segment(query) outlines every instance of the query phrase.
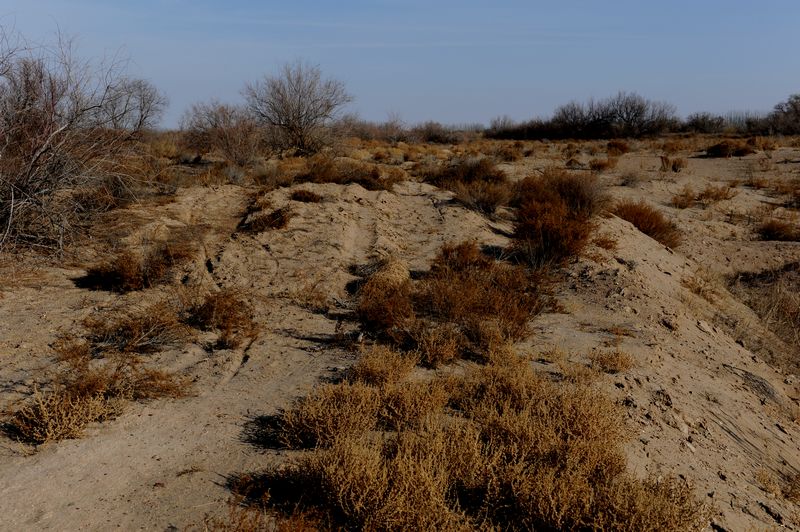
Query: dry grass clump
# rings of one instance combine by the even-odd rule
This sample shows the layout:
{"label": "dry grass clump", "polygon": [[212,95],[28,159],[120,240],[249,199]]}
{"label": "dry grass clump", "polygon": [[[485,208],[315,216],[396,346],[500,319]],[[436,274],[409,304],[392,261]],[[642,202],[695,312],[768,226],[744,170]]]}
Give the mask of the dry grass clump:
{"label": "dry grass clump", "polygon": [[241,230],[248,233],[260,233],[270,229],[281,229],[286,227],[293,216],[293,213],[290,208],[286,206],[267,213],[260,212],[253,215],[241,226]]}
{"label": "dry grass clump", "polygon": [[423,364],[433,366],[466,356],[484,359],[490,347],[498,341],[515,340],[524,337],[528,320],[543,307],[542,295],[544,284],[523,267],[499,262],[483,254],[473,241],[460,244],[444,246],[426,274],[415,283],[410,280],[407,269],[395,261],[388,261],[363,284],[358,293],[357,313],[364,327],[404,349],[415,349]]}
{"label": "dry grass clump", "polygon": [[717,202],[731,199],[736,196],[738,192],[733,187],[721,185],[722,186],[707,185],[700,193],[695,193],[691,186],[687,183],[679,193],[672,197],[671,202],[673,207],[681,209],[687,208],[697,202],[706,207]]}
{"label": "dry grass clump", "polygon": [[[683,482],[670,478],[660,481],[634,479],[626,473],[622,445],[627,436],[619,410],[611,401],[590,385],[552,382],[534,373],[527,364],[481,367],[441,385],[451,389],[453,414],[446,416],[440,399],[434,409],[426,407],[420,422],[399,424],[400,431],[379,439],[358,429],[349,437],[332,438],[325,447],[303,455],[288,467],[268,473],[259,479],[269,491],[266,505],[300,512],[317,511],[332,528],[398,530],[536,529],[693,530],[707,525],[708,512]],[[416,394],[400,391],[411,400]],[[438,408],[439,416],[429,415]]]}
{"label": "dry grass clump", "polygon": [[339,438],[357,436],[372,430],[376,426],[380,404],[380,393],[377,388],[358,382],[346,383],[326,384],[314,389],[311,394],[301,399],[289,410],[283,413],[281,417],[279,436],[280,441],[289,448],[305,448],[329,446]]}
{"label": "dry grass clump", "polygon": [[66,339],[56,350],[61,350],[60,358],[68,363],[68,368],[57,376],[50,390],[46,392],[35,390],[31,399],[19,409],[13,412],[6,431],[12,437],[23,442],[37,445],[49,442],[81,437],[89,423],[100,422],[116,417],[124,408],[126,401],[137,401],[168,397],[181,397],[187,393],[188,382],[174,375],[159,370],[143,367],[138,359],[129,355],[112,354],[105,360],[93,360],[92,355],[86,344]]}
{"label": "dry grass clump", "polygon": [[518,256],[530,265],[537,268],[549,265],[560,265],[581,252],[594,228],[591,218],[601,209],[605,202],[605,197],[595,178],[556,171],[549,171],[540,177],[527,177],[518,184],[514,204],[519,206],[514,236],[515,242],[514,247]]}
{"label": "dry grass clump", "polygon": [[624,140],[620,139],[612,139],[606,145],[607,149],[607,153],[609,157],[618,157],[625,154],[630,152],[630,147],[629,143]]}
{"label": "dry grass clump", "polygon": [[504,162],[513,162],[522,159],[525,155],[525,147],[523,143],[519,141],[513,142],[501,142],[493,146],[493,147],[490,151],[491,155],[497,159]]}
{"label": "dry grass clump", "polygon": [[672,159],[666,155],[660,157],[660,172],[666,172],[671,171],[677,173],[684,169],[688,166],[688,161],[684,158],[676,158]]}
{"label": "dry grass clump", "polygon": [[205,330],[219,330],[218,347],[225,348],[235,348],[240,345],[242,337],[253,337],[255,333],[254,312],[252,307],[237,289],[223,289],[205,296],[204,300],[191,307],[186,311],[184,320],[192,326]]}
{"label": "dry grass clump", "polygon": [[419,313],[441,322],[450,322],[466,328],[474,320],[496,320],[506,338],[519,339],[525,335],[525,325],[533,313],[540,309],[541,304],[529,273],[524,268],[498,262],[482,253],[474,242],[466,242],[456,245],[444,245],[432,263],[430,271],[418,285],[414,298],[415,307]]}
{"label": "dry grass clump", "polygon": [[712,145],[705,149],[706,155],[704,156],[711,158],[729,158],[733,156],[740,157],[755,153],[753,147],[742,141],[724,140],[722,142]]}
{"label": "dry grass clump", "polygon": [[736,196],[738,192],[736,189],[728,186],[714,186],[709,184],[700,192],[696,195],[696,201],[697,201],[706,206],[724,200],[729,200]]}
{"label": "dry grass clump", "polygon": [[594,172],[600,173],[616,168],[618,162],[617,158],[609,156],[608,158],[604,159],[592,159],[589,163],[589,168]]}
{"label": "dry grass clump", "polygon": [[311,191],[303,189],[299,189],[292,192],[290,199],[294,201],[302,202],[307,203],[318,203],[322,201],[322,196]]}
{"label": "dry grass clump", "polygon": [[174,269],[192,260],[196,254],[191,238],[184,238],[152,243],[140,254],[129,251],[125,251],[117,255],[110,260],[89,268],[85,276],[76,280],[78,287],[123,293],[140,290],[167,282]]}
{"label": "dry grass clump", "polygon": [[413,287],[407,267],[397,259],[389,259],[379,264],[378,268],[360,288],[358,294],[358,301],[356,312],[360,320],[367,328],[378,331],[392,339],[399,340],[405,336],[413,321],[414,311],[411,299]]}
{"label": "dry grass clump", "polygon": [[35,392],[29,403],[13,413],[6,432],[11,436],[23,442],[39,445],[48,442],[81,437],[89,423],[101,421],[113,416],[117,411],[101,396],[78,396],[63,390],[56,390],[45,393]]}
{"label": "dry grass clump", "polygon": [[358,360],[349,370],[348,375],[349,380],[375,386],[381,386],[399,381],[406,377],[412,370],[417,362],[416,357],[410,354],[404,353],[386,346],[376,345],[362,351]]}
{"label": "dry grass clump", "polygon": [[404,179],[405,175],[401,172],[396,170],[386,170],[386,176],[377,165],[347,159],[338,159],[326,154],[317,154],[306,161],[306,171],[298,174],[295,178],[297,182],[348,184],[357,184],[368,190],[392,190],[393,186]]}
{"label": "dry grass clump", "polygon": [[692,275],[684,277],[680,283],[691,292],[705,299],[710,302],[714,302],[720,294],[720,288],[721,282],[712,272],[706,269],[698,269]]}
{"label": "dry grass clump", "polygon": [[506,205],[511,198],[507,175],[499,169],[490,158],[467,158],[456,160],[445,166],[434,168],[426,173],[424,180],[438,187],[453,191],[455,195],[455,199],[469,208],[491,215],[499,206]]}
{"label": "dry grass clump", "polygon": [[634,359],[630,354],[617,350],[612,351],[594,351],[589,356],[592,367],[600,371],[607,373],[614,374],[626,371],[634,366]]}
{"label": "dry grass clump", "polygon": [[757,234],[761,240],[774,241],[800,241],[800,226],[795,222],[784,220],[780,220],[772,218],[765,221],[758,225],[756,229]]}
{"label": "dry grass clump", "polygon": [[794,372],[798,367],[796,355],[800,353],[800,263],[792,262],[778,269],[752,273],[740,273],[731,279],[730,284],[731,291],[738,296],[759,315],[765,325],[787,343],[794,353],[787,353],[787,359],[781,361],[789,364]]}
{"label": "dry grass clump", "polygon": [[179,307],[170,302],[162,301],[148,306],[123,311],[111,316],[93,316],[86,319],[83,325],[89,330],[88,339],[92,343],[94,351],[114,351],[122,353],[153,353],[166,347],[178,345],[188,340],[191,336],[191,332],[181,320]]}
{"label": "dry grass clump", "polygon": [[687,184],[681,189],[681,191],[672,197],[671,202],[672,206],[679,209],[684,209],[693,205],[695,201],[696,195],[691,185]]}
{"label": "dry grass clump", "polygon": [[398,382],[385,386],[381,393],[381,409],[379,413],[379,420],[386,429],[398,431],[418,428],[431,421],[434,416],[440,415],[449,399],[449,392],[441,381],[435,380],[431,382]]}
{"label": "dry grass clump", "polygon": [[642,232],[666,246],[672,248],[676,247],[680,242],[680,233],[676,226],[657,210],[643,201],[639,202],[623,201],[616,204],[612,213],[629,222]]}

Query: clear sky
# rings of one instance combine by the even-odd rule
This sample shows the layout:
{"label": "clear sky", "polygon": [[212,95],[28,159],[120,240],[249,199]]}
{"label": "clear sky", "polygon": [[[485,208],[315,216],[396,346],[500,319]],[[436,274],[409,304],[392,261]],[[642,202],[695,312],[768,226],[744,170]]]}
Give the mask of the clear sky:
{"label": "clear sky", "polygon": [[684,0],[566,0],[562,1],[384,0],[295,1],[212,0],[0,0],[0,22],[37,41],[48,40],[56,30],[77,38],[79,55],[88,57],[121,51],[130,57],[132,74],[149,79],[167,94],[171,102],[164,126],[175,126],[189,104],[215,97],[227,102],[239,102],[242,85],[274,71],[283,63],[300,58],[319,65],[324,73],[342,80],[355,98],[349,109],[370,120],[384,120],[391,111],[410,123],[431,119],[447,123],[487,122],[493,117],[507,114],[518,120],[550,114],[554,107],[573,99],[608,96],[620,90],[634,91],[652,99],[673,102],[682,115],[701,110],[724,113],[730,110],[766,111],[792,93],[800,92],[800,1]]}

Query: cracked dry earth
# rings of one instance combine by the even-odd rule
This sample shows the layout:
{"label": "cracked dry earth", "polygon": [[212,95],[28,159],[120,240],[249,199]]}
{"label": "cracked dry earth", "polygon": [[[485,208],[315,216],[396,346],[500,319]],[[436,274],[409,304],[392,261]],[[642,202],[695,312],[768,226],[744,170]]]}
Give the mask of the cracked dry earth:
{"label": "cracked dry earth", "polygon": [[[235,186],[181,188],[172,204],[133,206],[117,218],[127,229],[125,240],[131,246],[177,227],[197,228],[199,255],[180,274],[183,285],[240,289],[254,308],[259,335],[236,350],[207,349],[202,340],[152,355],[154,365],[187,375],[193,381],[191,397],[130,405],[117,419],[91,426],[84,438],[47,444],[35,450],[0,436],[0,530],[184,529],[201,526],[205,514],[225,514],[228,478],[286,460],[286,454],[258,447],[253,436],[259,417],[276,414],[323,379],[341,372],[353,361],[337,340],[354,331],[346,318],[351,267],[382,255],[397,255],[414,270],[425,270],[442,244],[471,240],[494,246],[508,245],[509,221],[491,220],[451,202],[452,194],[424,184],[405,182],[391,192],[367,191],[356,185],[300,185],[324,197],[321,203],[290,202],[291,189],[274,190],[264,198],[273,208],[290,204],[294,215],[285,228],[250,235],[236,230],[253,199],[253,190]],[[669,183],[656,172],[657,157],[634,153],[621,158],[619,172],[636,167],[654,178],[632,187],[614,186],[616,175],[604,176],[613,197],[648,198],[685,229],[684,244],[669,250],[613,215],[598,220],[598,233],[617,240],[613,251],[591,246],[585,257],[570,266],[556,294],[561,310],[542,314],[531,322],[531,336],[517,347],[532,354],[558,350],[573,363],[588,364],[591,352],[619,349],[633,356],[634,368],[598,381],[624,409],[632,435],[627,446],[630,467],[637,475],[677,473],[691,482],[698,496],[714,505],[717,530],[800,528],[800,514],[794,504],[763,489],[756,478],[766,473],[778,476],[800,473],[800,426],[790,418],[800,396],[793,367],[780,357],[788,348],[721,285],[709,299],[696,295],[684,283],[704,267],[722,275],[737,270],[753,271],[800,259],[800,247],[753,241],[736,225],[725,226],[726,212],[763,199],[748,189],[723,205],[680,211],[665,206],[682,179],[715,182],[733,178],[741,161],[719,161],[712,177],[706,160],[689,159],[689,169]],[[174,288],[160,287],[119,295],[79,288],[72,281],[85,273],[81,267],[32,266],[10,260],[1,262],[4,280],[0,286],[0,407],[11,407],[24,399],[55,363],[51,346],[60,334],[78,329],[83,318],[103,309],[139,305],[166,295]],[[514,170],[522,175],[546,163],[531,157]],[[549,372],[553,364],[542,359],[534,364]]]}

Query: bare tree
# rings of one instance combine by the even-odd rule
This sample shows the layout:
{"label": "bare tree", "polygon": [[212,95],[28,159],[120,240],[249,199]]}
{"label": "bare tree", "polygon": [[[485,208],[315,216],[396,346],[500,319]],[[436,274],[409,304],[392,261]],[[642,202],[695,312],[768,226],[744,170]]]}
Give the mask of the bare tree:
{"label": "bare tree", "polygon": [[[125,62],[116,61],[103,65],[77,59],[69,41],[60,38],[56,45],[0,49],[2,64],[0,71],[0,249],[16,241],[49,247],[61,247],[82,214],[95,207],[93,201],[104,196],[98,192],[118,190],[123,175],[115,167],[116,157],[132,145],[129,141],[132,134],[152,121],[159,106],[149,86],[126,79],[121,73]],[[137,96],[135,89],[146,89]]]}
{"label": "bare tree", "polygon": [[261,80],[247,85],[243,91],[248,107],[255,117],[267,125],[274,128],[277,135],[276,142],[281,149],[293,148],[302,153],[312,153],[319,150],[325,144],[324,129],[344,105],[352,101],[352,96],[346,91],[343,83],[337,80],[323,77],[319,67],[298,61],[284,65],[278,75],[266,76]]}
{"label": "bare tree", "polygon": [[184,132],[185,141],[190,149],[196,150],[200,155],[216,149],[227,159],[241,166],[248,164],[264,147],[264,131],[246,109],[240,106],[229,105],[213,100],[208,103],[193,104],[184,115],[181,127]]}
{"label": "bare tree", "polygon": [[130,132],[137,132],[151,128],[161,119],[168,103],[166,96],[147,80],[123,77],[108,88],[108,94],[100,109],[99,122],[106,123],[112,128],[118,130],[126,130]]}

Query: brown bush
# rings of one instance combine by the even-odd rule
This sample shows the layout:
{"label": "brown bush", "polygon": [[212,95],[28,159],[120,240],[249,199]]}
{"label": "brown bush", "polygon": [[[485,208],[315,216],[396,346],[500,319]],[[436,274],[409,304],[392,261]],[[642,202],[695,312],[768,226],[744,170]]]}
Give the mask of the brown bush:
{"label": "brown bush", "polygon": [[559,265],[581,253],[594,227],[591,217],[601,210],[607,200],[596,179],[588,176],[580,176],[557,170],[547,170],[542,177],[528,177],[518,183],[512,204],[518,207],[514,248],[517,255],[530,265],[538,268],[547,265]]}
{"label": "brown bush", "polygon": [[684,169],[688,166],[688,161],[684,158],[678,158],[672,159],[667,156],[662,155],[660,158],[661,163],[660,170],[662,172],[666,172],[671,171],[677,173]]}
{"label": "brown bush", "polygon": [[261,212],[254,214],[241,226],[241,230],[245,232],[254,234],[263,232],[269,229],[281,229],[286,227],[293,216],[291,209],[287,206],[275,210],[268,213]]}
{"label": "brown bush", "polygon": [[[494,320],[504,338],[519,339],[525,336],[528,320],[543,307],[535,282],[523,267],[496,262],[481,253],[474,242],[467,242],[455,246],[445,245],[432,264],[430,272],[419,283],[413,296],[416,313],[439,322],[452,323],[467,331],[475,321]],[[474,337],[471,343],[475,346]]]}
{"label": "brown bush", "polygon": [[511,197],[511,192],[507,184],[501,183],[479,182],[466,183],[460,182],[456,182],[451,185],[450,189],[455,193],[455,199],[464,206],[473,210],[486,214],[492,214],[500,207],[508,204]]}
{"label": "brown bush", "polygon": [[508,181],[505,173],[496,167],[495,163],[487,158],[466,158],[451,163],[451,164],[428,171],[424,178],[428,182],[438,187],[453,191],[456,200],[469,208],[491,215],[500,206],[507,204],[510,199]]}
{"label": "brown bush", "polygon": [[800,241],[800,226],[796,223],[784,220],[770,219],[758,225],[756,232],[761,240],[778,241]]}
{"label": "brown bush", "polygon": [[524,144],[518,141],[511,143],[502,142],[495,146],[491,153],[497,159],[504,162],[514,162],[524,157]]}
{"label": "brown bush", "polygon": [[108,261],[89,268],[86,275],[74,281],[79,287],[124,293],[152,287],[169,281],[171,273],[177,268],[193,259],[195,255],[194,245],[187,235],[183,238],[152,243],[140,256],[131,251],[124,251]]}
{"label": "brown bush", "polygon": [[376,386],[381,386],[398,382],[407,376],[417,363],[416,357],[385,346],[376,345],[362,352],[357,361],[348,371],[348,380]]}
{"label": "brown bush", "polygon": [[442,324],[430,323],[419,321],[416,327],[412,330],[411,337],[420,358],[421,363],[429,367],[435,367],[452,362],[462,357],[466,344],[463,331],[456,325],[448,323]]}
{"label": "brown bush", "polygon": [[607,153],[609,157],[618,157],[625,154],[630,152],[630,145],[626,141],[619,139],[612,139],[607,144]]}
{"label": "brown bush", "polygon": [[240,292],[234,289],[224,289],[206,295],[203,301],[191,307],[186,311],[184,320],[191,325],[206,330],[215,330],[219,331],[218,347],[231,349],[239,346],[241,342],[241,337],[253,337],[255,333],[255,324],[253,320],[253,308],[242,296]]}
{"label": "brown bush", "polygon": [[404,178],[403,173],[389,172],[384,177],[379,166],[353,160],[337,159],[326,154],[317,154],[306,161],[306,170],[295,177],[297,182],[348,184],[357,184],[368,190],[392,190],[393,186]]}
{"label": "brown bush", "polygon": [[138,401],[166,397],[181,397],[187,394],[188,383],[172,374],[157,370],[143,367],[139,361],[129,355],[115,355],[104,361],[92,360],[90,351],[79,347],[79,343],[67,341],[61,345],[62,352],[71,349],[72,357],[61,357],[71,366],[56,378],[50,391],[43,393],[35,390],[31,399],[12,414],[7,432],[14,438],[24,442],[37,445],[49,442],[80,437],[90,423],[99,422],[116,417],[124,408],[125,401]]}
{"label": "brown bush", "polygon": [[627,353],[617,350],[613,351],[595,351],[590,354],[589,358],[593,368],[606,373],[615,374],[621,372],[626,371],[632,367],[634,363],[633,357]]}
{"label": "brown bush", "polygon": [[389,430],[407,430],[421,427],[435,415],[440,414],[449,399],[449,395],[444,385],[439,381],[431,382],[417,382],[393,383],[385,387],[381,393],[381,409],[379,413],[379,418],[382,424]]}
{"label": "brown bush", "polygon": [[755,151],[752,147],[745,143],[740,141],[724,140],[705,149],[706,157],[713,158],[729,158],[733,156],[740,157],[755,153]]}
{"label": "brown bush", "polygon": [[380,264],[377,270],[359,289],[356,313],[364,326],[397,341],[403,342],[415,318],[412,300],[412,292],[413,288],[407,268],[397,260],[387,260]]}
{"label": "brown bush", "polygon": [[689,207],[693,205],[695,200],[695,193],[691,186],[687,184],[682,189],[680,192],[672,197],[671,202],[672,206],[679,209],[684,209]]}
{"label": "brown bush", "polygon": [[95,351],[109,350],[124,353],[150,353],[158,351],[165,347],[178,345],[190,338],[190,331],[182,322],[179,316],[180,309],[168,302],[159,302],[148,306],[120,312],[111,316],[93,316],[84,320],[84,325],[88,330],[88,338]]}
{"label": "brown bush", "polygon": [[676,247],[680,242],[680,233],[675,225],[669,221],[657,210],[644,202],[623,201],[617,204],[613,209],[613,213],[623,219],[631,223],[642,232],[666,246],[672,248]]}
{"label": "brown bush", "polygon": [[311,191],[302,189],[292,191],[290,198],[294,201],[309,203],[318,203],[322,201],[322,196]]}
{"label": "brown bush", "polygon": [[701,192],[696,195],[696,200],[704,205],[709,205],[719,201],[731,199],[737,195],[736,189],[728,186],[719,186],[707,185]]}
{"label": "brown bush", "polygon": [[606,159],[592,159],[589,163],[589,168],[594,172],[600,173],[616,168],[618,161],[615,157],[609,157]]}
{"label": "brown bush", "polygon": [[378,389],[361,383],[338,383],[318,386],[311,394],[298,401],[293,408],[283,413],[281,417],[279,439],[289,448],[325,447],[332,444],[341,437],[355,437],[373,429],[377,423],[380,404],[380,394]]}

